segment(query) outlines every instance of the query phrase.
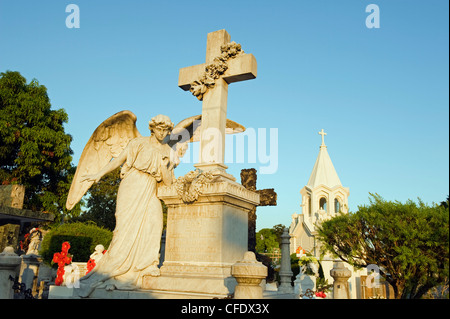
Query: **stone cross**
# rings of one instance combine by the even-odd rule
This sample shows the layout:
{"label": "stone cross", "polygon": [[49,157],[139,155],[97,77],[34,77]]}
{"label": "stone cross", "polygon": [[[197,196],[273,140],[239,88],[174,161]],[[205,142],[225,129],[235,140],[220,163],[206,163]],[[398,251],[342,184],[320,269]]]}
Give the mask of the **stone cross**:
{"label": "stone cross", "polygon": [[[253,169],[245,169],[241,170],[241,183],[246,189],[254,191],[260,193],[260,204],[257,206],[277,206],[277,193],[272,189],[256,190],[256,179],[257,181],[256,169],[252,168]],[[248,250],[255,252],[256,240],[256,207],[250,211],[248,215]]]}
{"label": "stone cross", "polygon": [[[216,79],[214,79],[214,83],[207,88],[206,85],[198,85],[200,92],[193,92],[202,103],[202,113],[200,146],[199,163],[194,166],[204,170],[219,170],[224,171],[227,167],[224,163],[225,137],[227,106],[228,84],[252,79],[256,78],[257,72],[257,65],[255,57],[251,54],[245,54],[242,52],[229,59],[224,62],[217,59],[222,55],[223,47],[230,43],[230,36],[225,29],[208,33],[207,38],[206,58],[205,63],[180,69],[179,74],[178,86],[184,90],[194,91],[194,85],[199,84],[199,80],[204,77],[206,70],[217,69],[226,70]],[[212,83],[210,79],[208,84]]]}
{"label": "stone cross", "polygon": [[323,129],[319,132],[317,133],[322,136],[322,145],[320,146],[325,146],[324,140],[324,136],[328,134],[326,133],[325,133]]}

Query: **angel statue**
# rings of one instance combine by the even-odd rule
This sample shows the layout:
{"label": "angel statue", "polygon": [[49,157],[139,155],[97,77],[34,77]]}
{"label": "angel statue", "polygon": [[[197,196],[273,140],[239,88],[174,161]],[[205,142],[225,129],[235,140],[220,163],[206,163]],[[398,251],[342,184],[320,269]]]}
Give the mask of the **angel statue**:
{"label": "angel statue", "polygon": [[[160,115],[153,117],[149,123],[151,135],[147,137],[141,136],[136,126],[136,117],[131,111],[122,111],[105,120],[94,132],[83,150],[67,199],[66,207],[70,210],[78,203],[93,183],[97,182],[106,174],[121,166],[121,182],[118,189],[115,214],[116,224],[109,248],[93,270],[80,279],[80,288],[76,290],[81,297],[88,297],[95,288],[132,290],[141,287],[143,275],[159,276],[159,254],[163,223],[162,207],[157,195],[158,185],[171,185],[175,180],[173,169],[180,163],[179,157],[183,156],[188,143],[198,140],[201,115],[190,117],[174,126],[168,116]],[[227,133],[242,132],[246,128],[227,119]]]}

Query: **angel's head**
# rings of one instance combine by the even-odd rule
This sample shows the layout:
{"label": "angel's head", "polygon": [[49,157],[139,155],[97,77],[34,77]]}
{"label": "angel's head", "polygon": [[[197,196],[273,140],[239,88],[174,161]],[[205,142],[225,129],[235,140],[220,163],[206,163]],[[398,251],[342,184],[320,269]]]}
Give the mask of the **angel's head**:
{"label": "angel's head", "polygon": [[168,116],[162,115],[161,114],[152,118],[149,122],[149,128],[152,133],[158,140],[158,141],[162,142],[166,136],[170,133],[173,128],[173,124]]}

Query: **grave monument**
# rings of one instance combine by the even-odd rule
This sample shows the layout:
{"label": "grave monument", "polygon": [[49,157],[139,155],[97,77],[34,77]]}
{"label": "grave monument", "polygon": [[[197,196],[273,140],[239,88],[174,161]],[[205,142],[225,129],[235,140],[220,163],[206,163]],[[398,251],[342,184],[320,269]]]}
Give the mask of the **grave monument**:
{"label": "grave monument", "polygon": [[[202,114],[199,163],[194,165],[201,176],[210,175],[210,181],[203,180],[197,185],[198,193],[195,201],[187,201],[181,198],[176,185],[160,187],[158,195],[168,207],[167,230],[165,252],[165,260],[159,277],[144,276],[143,288],[148,289],[225,296],[234,292],[236,281],[231,274],[232,265],[243,258],[248,246],[248,215],[259,203],[259,194],[244,187],[236,182],[234,177],[228,174],[224,162],[225,135],[228,87],[230,83],[256,78],[256,61],[253,55],[243,53],[239,44],[230,41],[230,35],[224,30],[208,33],[207,42],[206,63],[181,69],[179,75],[179,87],[190,92],[203,102]],[[192,179],[190,189],[197,179]]]}
{"label": "grave monument", "polygon": [[[148,123],[152,133],[150,137],[142,137],[136,127],[136,116],[128,111],[122,111],[105,120],[94,132],[82,153],[69,193],[66,206],[69,210],[79,201],[93,183],[98,181],[103,175],[123,164],[121,174],[122,179],[117,196],[116,227],[111,244],[97,266],[87,275],[80,280],[80,289],[75,289],[78,297],[107,298],[130,298],[130,291],[138,290],[150,298],[174,297],[175,293],[179,298],[226,297],[234,292],[236,280],[232,275],[232,265],[241,260],[247,250],[248,240],[248,215],[259,203],[259,194],[238,184],[233,176],[226,172],[227,167],[224,163],[225,134],[243,132],[244,126],[226,119],[228,84],[256,78],[256,61],[253,55],[244,53],[240,45],[230,41],[230,36],[224,29],[207,35],[206,63],[181,69],[179,75],[179,87],[190,92],[203,103],[202,114],[185,119],[175,126],[166,115],[157,115]],[[199,163],[195,164],[195,170],[175,180],[173,171],[184,154],[188,142],[200,141]],[[162,267],[158,268],[160,243],[162,227],[162,213],[159,199],[163,200],[168,208],[165,257]],[[60,292],[70,298],[73,292]]]}

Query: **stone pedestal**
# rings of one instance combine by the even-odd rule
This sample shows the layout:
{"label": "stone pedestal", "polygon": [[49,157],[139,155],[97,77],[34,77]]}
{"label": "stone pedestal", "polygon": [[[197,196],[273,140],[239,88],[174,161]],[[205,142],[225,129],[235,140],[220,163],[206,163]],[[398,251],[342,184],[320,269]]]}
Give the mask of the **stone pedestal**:
{"label": "stone pedestal", "polygon": [[232,266],[232,275],[236,280],[238,284],[235,289],[234,299],[263,299],[263,290],[261,286],[261,281],[267,277],[267,267],[262,264],[263,263],[257,261],[254,252],[249,251],[244,254],[244,259],[236,263]]}
{"label": "stone pedestal", "polygon": [[144,276],[142,288],[156,290],[213,294],[225,296],[234,292],[236,281],[231,274],[231,267],[236,261],[240,260],[247,250],[248,236],[248,212],[259,204],[259,194],[246,189],[241,185],[233,181],[222,179],[220,181],[207,183],[203,185],[197,200],[192,203],[185,203],[180,199],[175,186],[159,188],[158,197],[163,200],[168,208],[167,226],[165,250],[165,258],[159,277]]}
{"label": "stone pedestal", "polygon": [[20,282],[25,284],[27,289],[32,289],[33,293],[34,293],[36,289],[35,285],[37,285],[37,279],[39,271],[39,267],[42,260],[42,257],[32,254],[28,255],[22,255],[22,263],[20,271]]}
{"label": "stone pedestal", "polygon": [[330,270],[330,275],[334,278],[333,289],[333,299],[350,299],[350,295],[349,291],[348,280],[351,276],[351,271],[345,267],[343,261],[339,261],[334,263],[334,268]]}
{"label": "stone pedestal", "polygon": [[0,299],[13,299],[14,295],[14,291],[12,289],[13,283],[10,279],[10,275],[13,279],[18,275],[19,267],[21,263],[21,258],[15,254],[12,247],[6,247],[0,255]]}

